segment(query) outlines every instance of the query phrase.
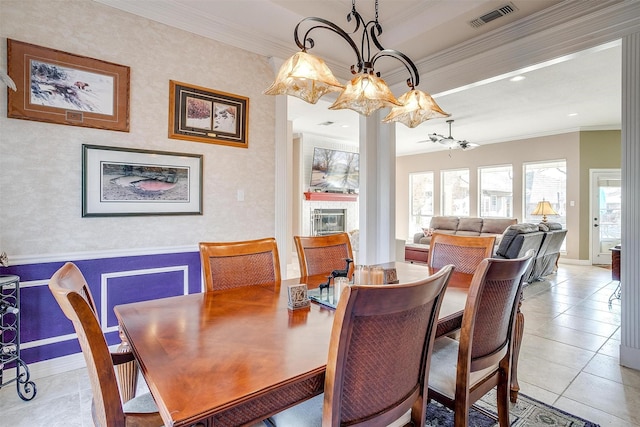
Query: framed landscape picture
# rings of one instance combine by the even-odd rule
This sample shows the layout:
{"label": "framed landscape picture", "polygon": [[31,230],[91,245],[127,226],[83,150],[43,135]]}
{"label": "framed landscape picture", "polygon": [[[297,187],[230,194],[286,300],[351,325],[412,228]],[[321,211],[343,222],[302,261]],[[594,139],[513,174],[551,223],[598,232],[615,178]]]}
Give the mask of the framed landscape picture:
{"label": "framed landscape picture", "polygon": [[13,118],[40,121],[52,123],[129,132],[130,67],[125,66],[18,41],[7,38],[8,60],[8,75],[16,82],[17,91],[8,91],[8,103],[7,116]]}
{"label": "framed landscape picture", "polygon": [[168,215],[202,215],[203,155],[88,145],[84,144],[83,148],[82,217],[103,216]]}
{"label": "framed landscape picture", "polygon": [[247,148],[248,144],[248,118],[249,98],[174,81],[170,81],[169,112],[169,138],[219,144]]}

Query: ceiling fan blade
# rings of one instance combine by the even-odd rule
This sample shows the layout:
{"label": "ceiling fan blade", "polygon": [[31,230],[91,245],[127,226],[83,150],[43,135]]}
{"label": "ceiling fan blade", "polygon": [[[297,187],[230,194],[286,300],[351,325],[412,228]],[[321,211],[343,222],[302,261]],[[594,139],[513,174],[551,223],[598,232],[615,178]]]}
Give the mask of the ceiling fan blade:
{"label": "ceiling fan blade", "polygon": [[438,136],[438,135],[434,133],[435,134],[429,134],[429,139],[433,142],[437,142],[442,138]]}
{"label": "ceiling fan blade", "polygon": [[460,140],[459,145],[462,150],[470,150],[479,147],[479,144],[473,143],[471,143],[467,141],[461,141]]}

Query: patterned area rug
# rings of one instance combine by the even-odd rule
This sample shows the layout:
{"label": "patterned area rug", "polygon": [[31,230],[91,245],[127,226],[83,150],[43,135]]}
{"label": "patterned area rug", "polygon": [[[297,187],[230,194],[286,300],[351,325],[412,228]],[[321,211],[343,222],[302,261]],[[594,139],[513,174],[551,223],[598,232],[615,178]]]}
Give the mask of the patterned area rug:
{"label": "patterned area rug", "polygon": [[[511,427],[518,427],[599,427],[599,425],[570,414],[529,397],[520,393],[516,404],[511,404],[510,415]],[[472,408],[469,421],[469,427],[498,427],[497,412],[495,405],[495,392],[491,392],[474,405],[481,409]],[[428,404],[426,427],[447,427],[453,425],[453,412],[433,401]],[[487,416],[487,412],[493,416]]]}

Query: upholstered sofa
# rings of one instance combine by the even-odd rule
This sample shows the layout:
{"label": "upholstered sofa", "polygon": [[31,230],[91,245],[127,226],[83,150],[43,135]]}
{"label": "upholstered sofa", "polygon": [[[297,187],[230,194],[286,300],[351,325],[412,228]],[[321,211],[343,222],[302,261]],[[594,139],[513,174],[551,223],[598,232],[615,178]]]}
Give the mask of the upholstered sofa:
{"label": "upholstered sofa", "polygon": [[496,236],[496,248],[499,243],[503,232],[509,226],[517,223],[517,218],[490,218],[468,217],[446,216],[434,216],[431,221],[429,227],[414,235],[413,242],[405,245],[405,261],[423,263],[427,262],[429,246],[432,233],[452,234],[464,236]]}
{"label": "upholstered sofa", "polygon": [[414,234],[413,243],[417,244],[430,245],[431,233],[436,233],[451,234],[465,236],[496,236],[496,244],[498,244],[502,234],[509,226],[517,223],[517,218],[491,218],[469,217],[445,216],[434,216],[431,220],[429,228],[425,229],[422,232]]}
{"label": "upholstered sofa", "polygon": [[542,280],[546,276],[554,272],[560,253],[560,248],[566,236],[567,230],[562,228],[562,225],[558,223],[542,223],[538,224],[522,223],[509,226],[503,234],[495,254],[496,258],[511,259],[521,257],[530,249],[534,249],[536,252],[534,259],[525,275],[525,281],[530,282]]}

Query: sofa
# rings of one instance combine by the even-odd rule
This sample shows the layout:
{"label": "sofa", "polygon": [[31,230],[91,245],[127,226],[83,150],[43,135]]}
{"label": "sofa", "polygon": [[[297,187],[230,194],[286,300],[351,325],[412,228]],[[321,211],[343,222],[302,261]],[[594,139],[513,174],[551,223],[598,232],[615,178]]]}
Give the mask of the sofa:
{"label": "sofa", "polygon": [[536,252],[535,256],[530,266],[525,274],[525,282],[542,281],[544,277],[555,271],[560,254],[560,248],[566,236],[567,230],[562,228],[562,225],[558,223],[543,223],[537,224],[523,223],[509,226],[503,234],[495,254],[495,258],[510,259],[521,257],[530,249],[534,249]]}
{"label": "sofa", "polygon": [[405,261],[423,263],[427,262],[429,247],[432,233],[452,234],[463,236],[496,236],[496,248],[500,241],[501,237],[506,228],[513,224],[517,224],[517,218],[490,218],[468,217],[446,216],[434,216],[431,220],[429,227],[414,235],[413,242],[405,245]]}
{"label": "sofa", "polygon": [[502,234],[510,225],[517,224],[517,218],[491,218],[469,217],[445,216],[434,216],[431,220],[430,225],[421,232],[414,235],[413,244],[430,245],[431,234],[435,233],[450,234],[465,236],[495,236],[497,245]]}

